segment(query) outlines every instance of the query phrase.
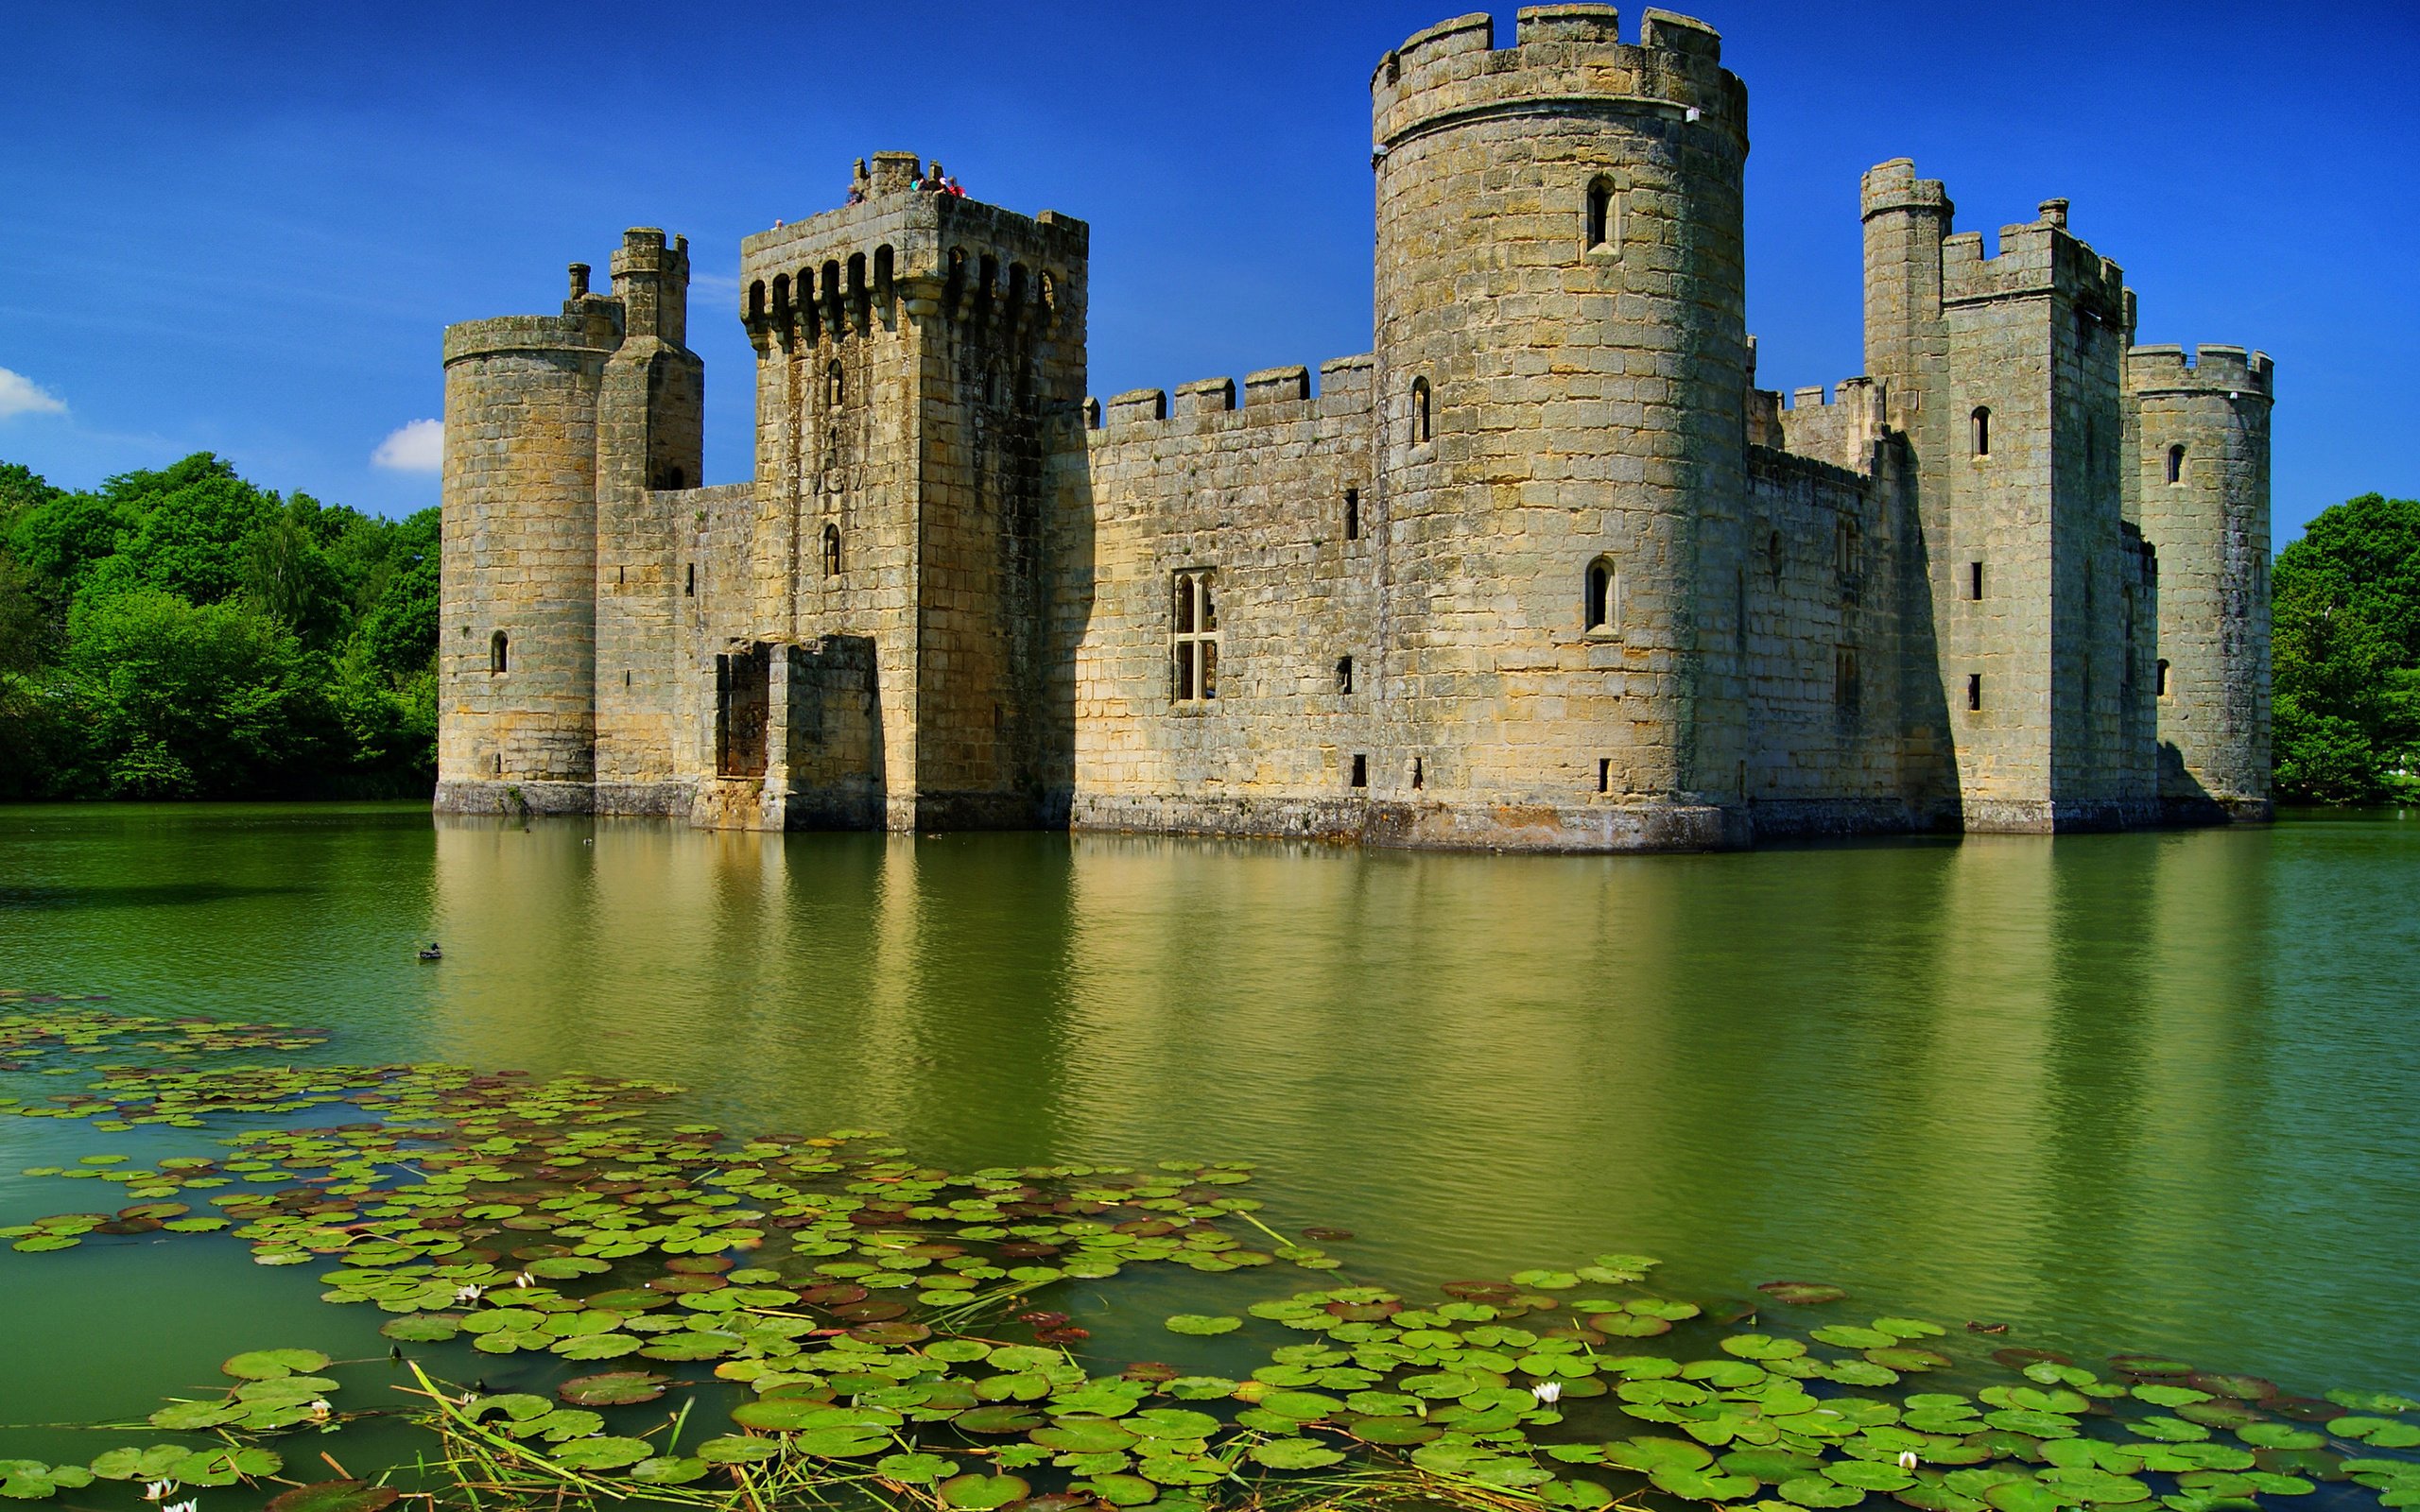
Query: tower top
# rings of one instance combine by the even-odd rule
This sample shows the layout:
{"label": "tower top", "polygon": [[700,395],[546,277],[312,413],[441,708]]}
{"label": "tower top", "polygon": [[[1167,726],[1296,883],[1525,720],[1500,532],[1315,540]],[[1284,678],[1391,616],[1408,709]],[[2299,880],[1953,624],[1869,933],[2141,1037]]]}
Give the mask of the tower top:
{"label": "tower top", "polygon": [[1720,66],[1720,36],[1703,22],[1650,7],[1644,13],[1636,43],[1620,41],[1618,9],[1608,5],[1566,4],[1524,8],[1517,14],[1515,40],[1511,47],[1495,46],[1494,19],[1484,12],[1463,15],[1418,32],[1382,59],[1372,78],[1374,146],[1379,157],[1420,134],[1497,115],[1534,112],[1543,102],[1581,113],[1617,112],[1655,114],[1729,133],[1746,149],[1746,91],[1740,80]]}

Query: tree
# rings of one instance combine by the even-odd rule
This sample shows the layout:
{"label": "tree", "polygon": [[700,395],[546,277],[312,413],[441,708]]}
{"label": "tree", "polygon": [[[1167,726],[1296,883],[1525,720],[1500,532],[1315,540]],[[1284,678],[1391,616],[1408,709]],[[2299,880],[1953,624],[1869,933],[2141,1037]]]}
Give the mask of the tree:
{"label": "tree", "polygon": [[2420,501],[2388,499],[2373,492],[2327,509],[2280,554],[2273,574],[2273,729],[2276,785],[2281,798],[2341,803],[2373,802],[2420,788],[2413,776],[2420,764]]}
{"label": "tree", "polygon": [[244,602],[195,605],[162,589],[137,587],[115,594],[80,595],[71,614],[63,672],[89,727],[91,773],[113,798],[304,796],[324,786],[325,760],[334,747],[335,722],[300,642],[273,619]]}

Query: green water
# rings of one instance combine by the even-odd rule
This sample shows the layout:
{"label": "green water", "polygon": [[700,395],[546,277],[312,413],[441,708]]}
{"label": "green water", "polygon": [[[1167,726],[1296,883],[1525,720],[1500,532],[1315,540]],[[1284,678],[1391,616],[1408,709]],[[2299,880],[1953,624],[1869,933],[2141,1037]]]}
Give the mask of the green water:
{"label": "green water", "polygon": [[[701,1112],[751,1131],[875,1125],[946,1165],[1193,1158],[1258,1160],[1272,1222],[1350,1228],[1352,1276],[1412,1285],[1625,1249],[1664,1256],[1672,1291],[1714,1297],[1777,1277],[1840,1282],[1873,1311],[2009,1323],[2009,1341],[2097,1354],[2133,1349],[2273,1376],[2294,1387],[2420,1385],[2420,816],[2389,812],[2231,832],[1869,845],[1698,857],[1508,859],[1100,836],[735,836],[643,822],[441,823],[406,807],[0,809],[0,984],[114,993],[120,1006],[279,1018],[337,1030],[327,1059],[426,1059],[662,1077],[689,1085]],[[139,1415],[170,1384],[209,1385],[223,1354],[268,1343],[373,1348],[376,1315],[321,1306],[313,1267],[267,1271],[226,1236],[0,1257],[0,1424]],[[19,1167],[148,1145],[63,1121],[0,1120],[0,1223],[85,1203]],[[1063,1297],[1118,1359],[1170,1348],[1150,1324],[1189,1281],[1150,1281],[1140,1309],[1094,1283]]]}

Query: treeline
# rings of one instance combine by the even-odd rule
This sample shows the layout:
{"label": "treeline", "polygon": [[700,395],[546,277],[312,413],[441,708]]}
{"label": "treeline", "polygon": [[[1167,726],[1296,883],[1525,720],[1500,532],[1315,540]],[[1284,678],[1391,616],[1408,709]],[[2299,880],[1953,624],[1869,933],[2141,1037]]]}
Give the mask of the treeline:
{"label": "treeline", "polygon": [[2325,510],[2279,555],[2273,571],[2273,710],[2276,796],[2280,800],[2351,804],[2420,799],[2420,503],[2372,493]]}
{"label": "treeline", "polygon": [[21,466],[0,464],[0,799],[356,797],[424,795],[433,784],[440,547],[436,507],[395,522],[253,487],[219,457],[200,453],[162,471],[124,473],[92,492],[59,490]]}

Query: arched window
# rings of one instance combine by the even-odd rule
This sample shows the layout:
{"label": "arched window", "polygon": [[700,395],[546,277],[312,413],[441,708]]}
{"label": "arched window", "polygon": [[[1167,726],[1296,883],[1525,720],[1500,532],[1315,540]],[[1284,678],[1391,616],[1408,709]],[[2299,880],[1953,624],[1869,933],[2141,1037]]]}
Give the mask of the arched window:
{"label": "arched window", "polygon": [[1425,377],[1414,378],[1410,392],[1409,424],[1411,444],[1422,444],[1430,440],[1432,435],[1430,386]]}
{"label": "arched window", "polygon": [[1339,659],[1336,664],[1336,691],[1340,695],[1351,695],[1354,691],[1354,659],[1348,655]]}
{"label": "arched window", "polygon": [[1975,457],[1985,457],[1991,454],[1990,413],[1988,407],[1979,406],[1971,412],[1970,421],[1971,453]]}
{"label": "arched window", "polygon": [[502,675],[509,671],[509,645],[507,633],[499,628],[492,634],[490,644],[492,675]]}
{"label": "arched window", "polygon": [[1615,201],[1615,191],[1610,180],[1601,177],[1593,180],[1588,187],[1585,215],[1584,249],[1592,251],[1608,247],[1613,239]]}
{"label": "arched window", "polygon": [[843,403],[845,387],[843,371],[840,363],[836,360],[829,365],[827,370],[827,405],[838,409]]}
{"label": "arched window", "polygon": [[1618,590],[1616,571],[1609,558],[1599,558],[1587,568],[1584,585],[1583,624],[1587,630],[1599,630],[1610,627],[1618,610]]}
{"label": "arched window", "polygon": [[766,286],[763,281],[755,281],[751,286],[749,300],[749,319],[753,320],[762,320],[766,314]]}
{"label": "arched window", "polygon": [[840,534],[836,524],[827,524],[822,531],[821,549],[822,571],[825,577],[838,577],[841,572],[841,542]]}
{"label": "arched window", "polygon": [[2169,447],[2167,455],[2166,480],[2170,486],[2183,482],[2186,449],[2181,443]]}
{"label": "arched window", "polygon": [[2155,691],[2157,696],[2164,697],[2170,694],[2170,663],[2167,659],[2161,659],[2156,663],[2156,673]]}
{"label": "arched window", "polygon": [[1345,490],[1344,502],[1343,532],[1345,541],[1357,541],[1360,535],[1359,497],[1357,488],[1349,488]]}

